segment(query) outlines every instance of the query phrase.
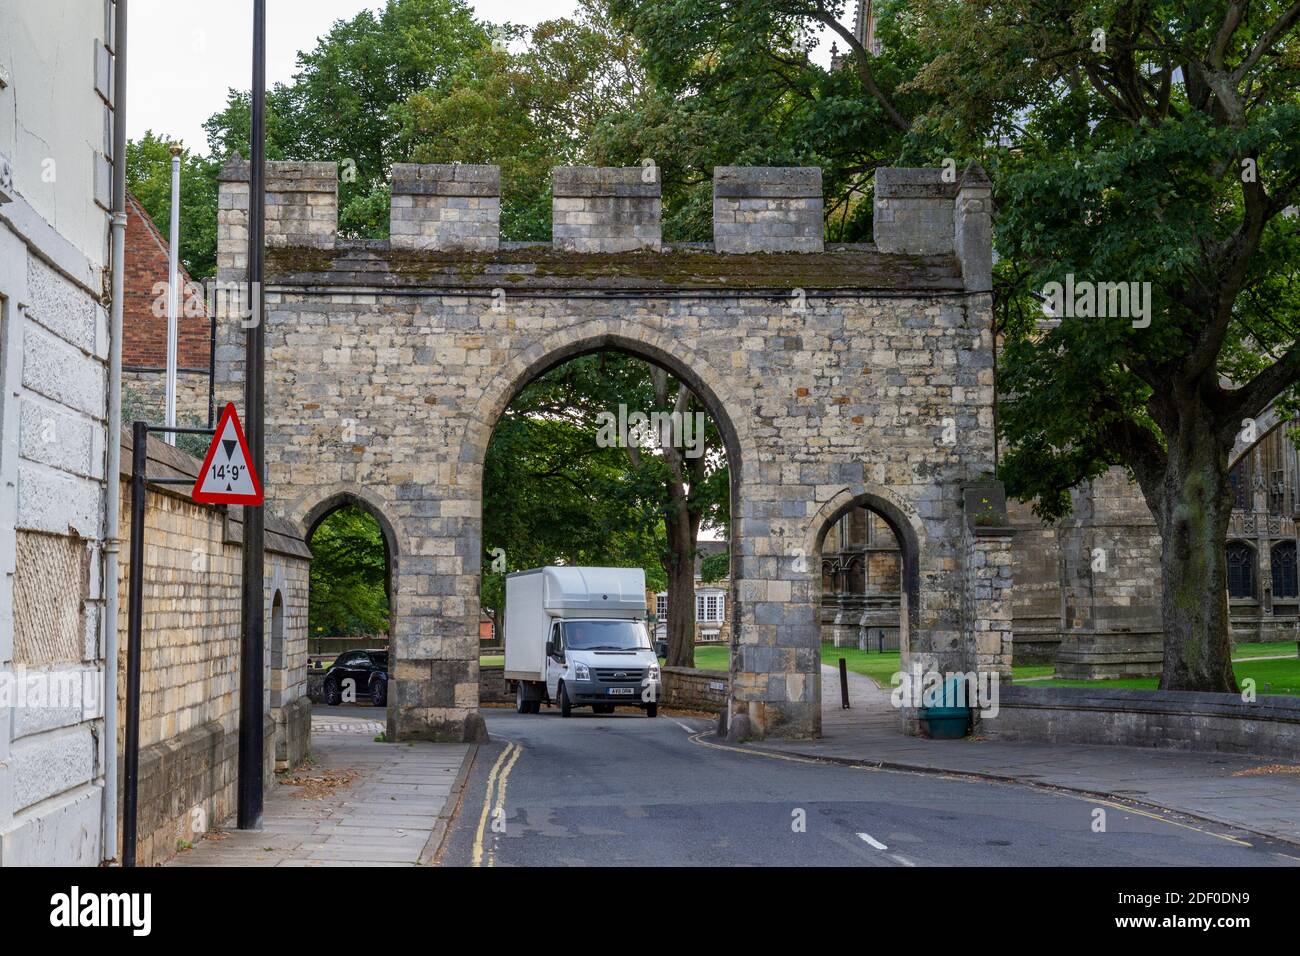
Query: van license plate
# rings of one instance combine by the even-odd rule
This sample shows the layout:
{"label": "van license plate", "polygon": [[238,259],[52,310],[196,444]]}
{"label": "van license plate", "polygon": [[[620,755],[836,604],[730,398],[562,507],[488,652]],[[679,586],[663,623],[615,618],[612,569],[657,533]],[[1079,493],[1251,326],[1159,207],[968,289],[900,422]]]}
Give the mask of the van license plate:
{"label": "van license plate", "polygon": [[608,694],[613,695],[632,695],[636,689],[632,687],[612,687],[608,689]]}

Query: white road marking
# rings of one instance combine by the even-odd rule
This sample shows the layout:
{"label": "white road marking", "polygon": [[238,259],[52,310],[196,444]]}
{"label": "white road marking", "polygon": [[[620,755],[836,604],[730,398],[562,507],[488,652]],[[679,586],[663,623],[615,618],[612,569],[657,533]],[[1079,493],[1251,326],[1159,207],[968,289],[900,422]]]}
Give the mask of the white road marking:
{"label": "white road marking", "polygon": [[884,851],[888,849],[886,845],[874,839],[870,834],[863,832],[858,832],[857,836],[874,848],[878,850]]}
{"label": "white road marking", "polygon": [[915,867],[916,865],[913,861],[899,854],[889,854],[890,858],[903,865],[909,867]]}
{"label": "white road marking", "polygon": [[672,722],[681,728],[685,731],[690,734],[696,733],[695,729],[684,724],[672,718]]}

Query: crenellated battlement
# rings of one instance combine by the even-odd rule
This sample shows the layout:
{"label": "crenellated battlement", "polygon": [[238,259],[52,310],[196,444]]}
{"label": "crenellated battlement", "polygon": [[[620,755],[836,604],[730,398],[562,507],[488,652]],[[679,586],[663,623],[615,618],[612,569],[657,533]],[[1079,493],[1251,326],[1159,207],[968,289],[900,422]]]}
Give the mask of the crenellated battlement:
{"label": "crenellated battlement", "polygon": [[[880,168],[875,175],[874,236],[876,253],[956,259],[966,292],[987,292],[991,285],[991,185],[982,168],[973,163],[960,173],[924,168]],[[826,255],[821,169],[814,167],[724,167],[714,169],[713,198],[714,252],[727,255],[796,254]],[[393,167],[389,249],[394,252],[473,252],[497,254],[500,249],[501,178],[498,166],[455,164],[398,164]],[[586,254],[667,253],[662,237],[662,170],[649,164],[635,167],[557,167],[552,173],[553,199],[552,252]],[[336,249],[338,197],[337,166],[333,163],[272,162],[267,164],[267,245],[272,248]],[[219,266],[233,274],[246,269],[248,163],[235,156],[220,175]]]}

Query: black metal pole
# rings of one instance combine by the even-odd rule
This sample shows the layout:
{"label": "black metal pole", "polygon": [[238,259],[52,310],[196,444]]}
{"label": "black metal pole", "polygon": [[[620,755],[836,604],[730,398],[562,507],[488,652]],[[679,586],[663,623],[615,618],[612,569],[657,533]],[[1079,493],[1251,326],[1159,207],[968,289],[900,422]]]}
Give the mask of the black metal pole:
{"label": "black metal pole", "polygon": [[[143,604],[145,502],[146,485],[148,422],[134,421],[132,428],[133,453],[132,465],[128,614],[126,707],[124,751],[122,815],[123,867],[134,867],[136,863],[138,796],[139,728],[141,669],[141,643]],[[106,706],[116,706],[116,701],[109,701]],[[115,747],[115,741],[109,741],[108,746]]]}
{"label": "black metal pole", "polygon": [[[238,798],[238,828],[260,829],[263,807],[264,572],[264,512],[261,507],[243,507],[239,763]],[[252,308],[251,325],[247,331],[245,371],[245,427],[256,471],[266,483],[264,452],[264,356],[263,295],[265,204],[265,0],[254,0],[251,154],[248,236],[249,302]]]}
{"label": "black metal pole", "polygon": [[842,709],[850,709],[846,660],[843,656],[838,661],[839,667],[840,684],[842,703]]}

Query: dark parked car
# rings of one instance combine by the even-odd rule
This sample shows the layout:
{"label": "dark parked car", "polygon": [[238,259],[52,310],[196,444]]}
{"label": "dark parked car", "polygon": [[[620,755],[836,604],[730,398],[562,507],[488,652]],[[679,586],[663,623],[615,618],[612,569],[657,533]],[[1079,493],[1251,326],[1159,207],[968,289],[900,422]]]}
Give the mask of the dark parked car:
{"label": "dark parked car", "polygon": [[388,669],[388,655],[387,651],[365,650],[346,652],[340,655],[326,672],[323,680],[322,691],[324,703],[328,705],[337,705],[343,701],[345,691],[349,686],[347,682],[352,681],[350,699],[355,700],[368,695],[375,706],[385,706],[387,697]]}

